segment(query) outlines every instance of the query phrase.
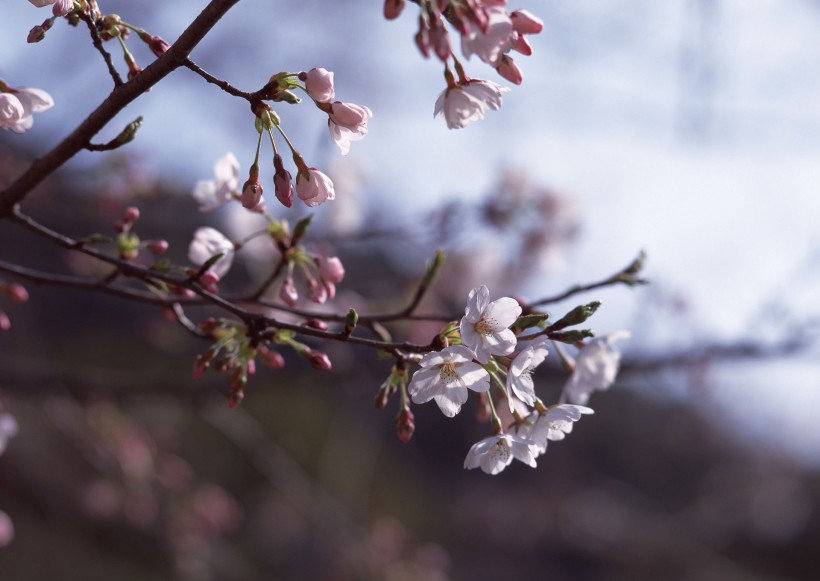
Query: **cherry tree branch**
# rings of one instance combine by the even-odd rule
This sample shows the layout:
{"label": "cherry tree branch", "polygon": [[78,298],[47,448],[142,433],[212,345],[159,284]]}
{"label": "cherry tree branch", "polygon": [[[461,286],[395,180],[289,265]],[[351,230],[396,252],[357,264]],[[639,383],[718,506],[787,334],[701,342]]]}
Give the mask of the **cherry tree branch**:
{"label": "cherry tree branch", "polygon": [[94,48],[101,54],[114,83],[115,87],[120,86],[124,84],[121,76],[114,66],[110,54],[103,46],[102,41],[94,21],[90,15],[80,12],[79,16],[86,24],[89,30]]}
{"label": "cherry tree branch", "polygon": [[43,157],[35,161],[27,170],[0,193],[0,218],[8,216],[15,205],[23,200],[31,190],[89,144],[91,139],[117,114],[175,69],[183,65],[185,60],[193,49],[216,23],[238,0],[212,0],[166,52],[134,78],[126,83],[116,86],[107,98],[68,136]]}

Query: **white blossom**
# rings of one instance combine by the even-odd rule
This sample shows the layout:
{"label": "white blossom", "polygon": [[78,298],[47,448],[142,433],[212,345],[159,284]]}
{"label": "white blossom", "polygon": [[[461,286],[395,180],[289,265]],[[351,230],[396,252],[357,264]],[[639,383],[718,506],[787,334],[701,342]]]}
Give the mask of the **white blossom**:
{"label": "white blossom", "polygon": [[368,107],[337,101],[331,105],[331,110],[329,114],[328,125],[331,137],[340,149],[342,155],[348,155],[351,142],[361,140],[368,133],[367,120],[373,114]]}
{"label": "white blossom", "polygon": [[479,79],[472,79],[466,83],[449,87],[442,92],[437,99],[434,111],[434,117],[443,114],[449,129],[463,128],[471,121],[482,119],[487,109],[498,110],[502,103],[502,93],[510,89],[490,81]]}
{"label": "white blossom", "polygon": [[230,201],[239,186],[239,163],[236,157],[232,152],[228,152],[214,164],[214,180],[201,180],[197,182],[192,193],[199,206],[199,210],[205,212],[215,210]]}
{"label": "white blossom", "polygon": [[583,405],[587,403],[592,392],[607,390],[615,381],[619,369],[621,354],[613,345],[615,341],[628,338],[630,333],[622,331],[590,340],[580,351],[574,364],[574,370],[564,388],[564,393],[570,403]]}
{"label": "white blossom", "polygon": [[532,440],[536,445],[540,454],[545,453],[549,441],[561,441],[572,431],[573,423],[579,420],[582,415],[592,414],[595,412],[590,408],[578,405],[562,404],[549,408],[545,414],[541,415],[535,412],[527,418],[527,423],[518,432],[521,436]]}
{"label": "white blossom", "polygon": [[485,473],[494,475],[500,472],[511,463],[514,458],[532,467],[536,467],[536,458],[538,450],[534,442],[521,436],[510,434],[500,434],[482,440],[473,445],[467,455],[464,465],[464,469],[472,469],[480,467]]}
{"label": "white blossom", "polygon": [[21,87],[14,88],[10,87],[0,80],[0,128],[18,133],[22,133],[29,129],[33,126],[33,114],[41,112],[51,108],[54,104],[53,98],[47,92],[37,88]]}
{"label": "white blossom", "polygon": [[467,401],[468,389],[478,392],[486,392],[490,387],[490,378],[488,372],[480,365],[473,361],[474,353],[462,345],[455,345],[446,348],[439,352],[428,353],[419,362],[421,369],[415,372],[408,386],[408,392],[414,402],[420,404],[434,399],[446,417],[454,417],[460,410],[462,405]]}
{"label": "white blossom", "polygon": [[208,269],[220,279],[228,272],[232,264],[234,253],[234,246],[232,242],[216,229],[209,227],[198,228],[189,246],[188,256],[192,263],[201,265],[217,254],[223,255]]}
{"label": "white blossom", "polygon": [[513,394],[529,406],[534,406],[536,398],[534,390],[534,384],[531,375],[535,368],[543,362],[549,353],[544,342],[528,347],[520,352],[512,361],[507,374],[506,385],[510,412],[514,410],[514,403],[512,398]]}
{"label": "white blossom", "polygon": [[510,16],[503,7],[490,7],[486,9],[488,17],[486,32],[477,27],[472,27],[469,33],[462,36],[462,51],[465,57],[469,58],[475,53],[481,60],[493,66],[497,66],[501,56],[511,49],[514,41],[513,32],[513,23]]}
{"label": "white blossom", "polygon": [[507,355],[513,351],[517,343],[516,335],[509,328],[523,311],[515,299],[508,297],[501,298],[490,302],[489,290],[483,285],[470,292],[465,314],[460,323],[460,328],[462,343],[468,347],[474,349],[476,359],[483,364],[488,363],[493,355]]}

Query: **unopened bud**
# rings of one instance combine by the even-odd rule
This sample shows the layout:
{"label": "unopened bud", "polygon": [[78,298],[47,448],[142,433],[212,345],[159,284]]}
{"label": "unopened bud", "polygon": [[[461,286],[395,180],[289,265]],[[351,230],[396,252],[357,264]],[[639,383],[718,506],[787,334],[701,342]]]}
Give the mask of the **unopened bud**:
{"label": "unopened bud", "polygon": [[304,322],[308,326],[324,331],[328,329],[328,324],[320,319],[314,318],[309,319]]}
{"label": "unopened bud", "polygon": [[348,338],[352,333],[357,325],[358,319],[358,315],[355,309],[351,308],[346,316],[345,320],[344,335]]}
{"label": "unopened bud", "polygon": [[399,17],[404,7],[405,0],[385,0],[384,9],[384,17],[389,20],[395,19]]}
{"label": "unopened bud", "polygon": [[400,440],[404,443],[408,443],[412,437],[415,429],[414,416],[410,409],[402,409],[396,419],[397,434]]}
{"label": "unopened bud", "polygon": [[0,331],[8,331],[11,327],[11,322],[9,318],[5,312],[0,311]]}
{"label": "unopened bud", "polygon": [[513,84],[520,85],[523,80],[523,74],[512,58],[507,55],[502,55],[500,62],[496,69],[499,75]]}
{"label": "unopened bud", "polygon": [[292,278],[289,276],[284,280],[279,293],[279,298],[287,305],[294,308],[298,302],[298,293],[293,282]]}
{"label": "unopened bud", "polygon": [[273,369],[282,369],[285,365],[285,361],[283,356],[277,351],[269,349],[265,347],[260,347],[259,352],[259,356],[263,364],[267,367]]}
{"label": "unopened bud", "polygon": [[27,38],[27,43],[36,43],[42,41],[45,37],[47,31],[44,27],[40,25],[35,25],[29,32]]}
{"label": "unopened bud", "polygon": [[320,370],[331,370],[332,366],[331,362],[328,356],[323,352],[308,349],[305,353],[305,356],[314,368]]}
{"label": "unopened bud", "polygon": [[284,206],[290,208],[292,204],[293,196],[293,184],[292,175],[288,171],[284,169],[281,157],[277,154],[274,158],[275,175],[274,176],[275,196]]}
{"label": "unopened bud", "polygon": [[29,298],[28,291],[22,285],[15,283],[0,283],[0,289],[8,295],[14,302],[19,303],[26,302]]}
{"label": "unopened bud", "polygon": [[166,240],[162,239],[152,240],[147,243],[147,247],[152,253],[157,254],[162,254],[166,252],[169,248],[169,244]]}
{"label": "unopened bud", "polygon": [[257,181],[247,180],[243,186],[241,200],[243,207],[250,210],[257,208],[262,201],[263,191],[263,186]]}
{"label": "unopened bud", "polygon": [[381,411],[385,407],[388,401],[389,397],[389,386],[383,385],[377,393],[375,400],[375,409]]}
{"label": "unopened bud", "polygon": [[228,406],[230,409],[234,409],[243,401],[244,397],[244,387],[238,387],[238,388],[230,390],[228,397]]}
{"label": "unopened bud", "polygon": [[573,309],[558,321],[550,326],[550,330],[555,331],[561,330],[565,328],[583,323],[597,311],[601,304],[600,301],[594,301],[585,305],[581,305]]}
{"label": "unopened bud", "polygon": [[210,270],[207,270],[201,275],[199,280],[202,285],[206,287],[210,287],[218,283],[220,279],[219,276]]}
{"label": "unopened bud", "polygon": [[203,375],[210,365],[212,356],[210,351],[205,353],[206,354],[197,355],[194,363],[192,375],[195,380]]}
{"label": "unopened bud", "polygon": [[246,363],[246,371],[247,375],[254,375],[256,372],[256,364],[254,359],[249,359]]}
{"label": "unopened bud", "polygon": [[137,221],[140,217],[140,211],[137,207],[131,206],[125,209],[123,216],[123,222],[131,224]]}

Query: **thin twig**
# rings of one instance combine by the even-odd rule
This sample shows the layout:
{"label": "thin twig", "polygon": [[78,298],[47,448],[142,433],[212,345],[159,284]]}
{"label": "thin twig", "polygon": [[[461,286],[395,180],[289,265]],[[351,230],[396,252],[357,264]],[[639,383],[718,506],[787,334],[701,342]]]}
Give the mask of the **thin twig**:
{"label": "thin twig", "polygon": [[120,75],[113,64],[111,56],[105,49],[102,44],[102,40],[96,27],[95,23],[90,15],[80,12],[78,17],[86,23],[89,30],[92,40],[93,45],[102,56],[114,83],[115,87],[123,85],[124,83]]}

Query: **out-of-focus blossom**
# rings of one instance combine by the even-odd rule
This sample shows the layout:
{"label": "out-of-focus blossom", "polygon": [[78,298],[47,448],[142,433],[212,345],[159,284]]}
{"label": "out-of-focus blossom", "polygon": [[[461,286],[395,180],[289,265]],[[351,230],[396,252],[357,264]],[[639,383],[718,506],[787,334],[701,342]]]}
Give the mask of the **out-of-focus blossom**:
{"label": "out-of-focus blossom", "polygon": [[529,406],[534,406],[536,399],[533,380],[531,375],[535,368],[542,363],[549,353],[544,342],[528,347],[520,352],[511,362],[507,376],[506,385],[508,397],[509,408],[512,413],[514,406],[513,396],[514,395]]}
{"label": "out-of-focus blossom", "polygon": [[439,352],[428,353],[419,362],[421,369],[415,372],[408,386],[408,391],[414,402],[421,404],[434,399],[445,416],[452,417],[458,413],[468,397],[468,389],[478,392],[486,392],[490,387],[490,378],[488,372],[480,365],[473,361],[473,353],[466,346],[456,345],[445,348]]}
{"label": "out-of-focus blossom", "polygon": [[473,445],[467,455],[464,465],[464,469],[472,469],[480,467],[486,474],[496,475],[509,465],[514,458],[532,467],[536,467],[537,448],[532,441],[517,435],[509,434],[500,434],[482,440]]}
{"label": "out-of-focus blossom", "polygon": [[208,270],[221,279],[229,270],[232,264],[234,253],[234,244],[216,229],[209,227],[203,227],[196,230],[189,248],[188,256],[192,263],[201,265],[217,254],[223,254]]}
{"label": "out-of-focus blossom", "polygon": [[364,106],[341,102],[337,101],[331,105],[328,122],[331,138],[341,150],[342,155],[348,155],[351,142],[360,140],[368,133],[367,119],[373,115],[370,109]]}
{"label": "out-of-focus blossom", "polygon": [[497,66],[501,56],[512,48],[513,42],[513,23],[510,16],[503,7],[487,7],[486,11],[488,18],[485,31],[478,27],[471,27],[470,31],[462,36],[462,51],[465,57],[469,58],[475,53],[481,60],[493,66]]}
{"label": "out-of-focus blossom", "polygon": [[0,548],[4,547],[11,543],[14,538],[15,534],[13,523],[10,517],[4,512],[0,510]]}
{"label": "out-of-focus blossom", "polygon": [[628,338],[630,334],[625,330],[590,340],[580,351],[574,364],[574,370],[563,389],[569,403],[586,405],[592,392],[606,390],[614,383],[619,369],[621,354],[613,345],[615,341]]}
{"label": "out-of-focus blossom", "polygon": [[343,280],[345,273],[344,267],[341,261],[338,257],[332,256],[334,257],[316,257],[315,260],[321,277],[326,282],[334,284],[338,284]]}
{"label": "out-of-focus blossom", "polygon": [[490,302],[489,290],[483,285],[469,292],[468,302],[464,316],[460,322],[460,328],[462,343],[475,351],[475,358],[483,364],[488,363],[493,355],[508,355],[514,350],[517,342],[514,332],[509,328],[523,311],[515,298],[505,297]]}
{"label": "out-of-focus blossom", "polygon": [[316,206],[330,200],[335,199],[335,194],[332,182],[329,177],[315,168],[308,168],[307,173],[301,171],[297,174],[296,183],[296,192],[298,197],[308,206]]}
{"label": "out-of-focus blossom", "polygon": [[214,164],[214,180],[201,180],[197,182],[192,193],[199,206],[199,210],[205,212],[212,211],[222,206],[231,200],[239,185],[239,163],[233,152],[228,152]]}
{"label": "out-of-focus blossom", "polygon": [[539,34],[543,29],[543,21],[528,11],[523,9],[513,11],[509,16],[512,23],[513,30],[520,34]]}
{"label": "out-of-focus blossom", "polygon": [[43,7],[53,5],[52,12],[54,16],[64,16],[70,13],[74,8],[74,0],[29,0],[30,3],[37,7]]}
{"label": "out-of-focus blossom", "polygon": [[487,109],[498,110],[502,103],[502,93],[510,89],[490,81],[478,79],[472,79],[466,83],[449,87],[440,94],[435,104],[434,117],[443,114],[449,129],[463,128],[471,121],[482,119]]}
{"label": "out-of-focus blossom", "polygon": [[584,406],[577,405],[561,404],[550,408],[545,414],[540,415],[535,411],[528,419],[529,423],[523,426],[518,432],[521,436],[533,441],[541,454],[545,452],[549,441],[561,441],[572,431],[573,423],[579,420],[584,415],[595,413],[592,409]]}
{"label": "out-of-focus blossom", "polygon": [[0,412],[0,455],[4,452],[8,444],[8,441],[18,433],[18,425],[15,418],[10,414],[6,412]]}
{"label": "out-of-focus blossom", "polygon": [[405,0],[385,0],[383,12],[386,19],[391,20],[397,18],[401,13],[404,7]]}
{"label": "out-of-focus blossom", "polygon": [[333,81],[334,77],[334,73],[323,68],[314,68],[306,73],[305,85],[308,93],[316,102],[329,103],[334,98],[335,94]]}
{"label": "out-of-focus blossom", "polygon": [[523,80],[523,74],[512,58],[507,55],[503,55],[500,60],[498,65],[496,68],[497,72],[504,78],[513,84],[520,85]]}
{"label": "out-of-focus blossom", "polygon": [[22,133],[31,128],[33,124],[33,114],[41,112],[51,108],[54,104],[53,98],[46,92],[40,89],[25,87],[10,87],[4,81],[0,80],[0,128],[18,133]]}

